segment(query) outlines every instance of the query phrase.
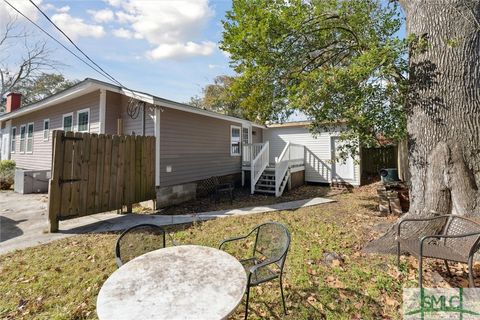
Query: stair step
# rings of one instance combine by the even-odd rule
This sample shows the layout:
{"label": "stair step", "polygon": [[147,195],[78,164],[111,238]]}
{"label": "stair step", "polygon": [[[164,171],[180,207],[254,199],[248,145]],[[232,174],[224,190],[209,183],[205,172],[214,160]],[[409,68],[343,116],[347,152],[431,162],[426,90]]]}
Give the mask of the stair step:
{"label": "stair step", "polygon": [[257,182],[256,187],[263,187],[274,188],[275,186],[275,184],[268,184],[258,183]]}
{"label": "stair step", "polygon": [[275,182],[275,179],[263,178],[262,177],[257,181],[270,182]]}
{"label": "stair step", "polygon": [[275,173],[271,173],[267,172],[264,171],[262,174],[262,176],[275,177]]}
{"label": "stair step", "polygon": [[257,189],[256,187],[255,192],[266,193],[275,194],[275,190],[261,189]]}

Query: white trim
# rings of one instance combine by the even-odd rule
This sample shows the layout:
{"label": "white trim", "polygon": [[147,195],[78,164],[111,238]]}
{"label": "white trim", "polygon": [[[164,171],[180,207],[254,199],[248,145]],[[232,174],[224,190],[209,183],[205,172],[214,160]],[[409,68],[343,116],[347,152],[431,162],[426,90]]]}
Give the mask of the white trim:
{"label": "white trim", "polygon": [[[180,103],[164,99],[140,92],[121,88],[111,84],[97,80],[88,78],[78,84],[64,91],[51,96],[42,101],[10,113],[6,114],[0,116],[0,121],[6,120],[14,118],[61,103],[97,90],[116,92],[159,107],[166,107],[192,113],[200,114],[206,116],[220,119],[240,124],[246,124],[260,128],[266,128],[266,126],[257,124],[250,121],[230,116],[220,114],[207,110],[196,108]],[[100,110],[102,107],[102,93],[100,93]],[[100,124],[101,122],[102,112],[100,112]]]}
{"label": "white trim", "polygon": [[161,115],[161,111],[160,107],[155,109],[154,124],[154,130],[155,130],[154,134],[156,138],[156,142],[155,143],[156,147],[155,152],[155,160],[156,158],[155,168],[156,172],[155,177],[155,183],[157,187],[159,187],[161,182],[160,177],[161,166],[160,159],[160,138],[161,130],[160,125]]}
{"label": "white trim", "polygon": [[21,108],[15,111],[1,115],[0,118],[1,121],[18,117],[40,110],[44,109],[49,107],[63,102],[70,101],[70,100],[95,91],[99,89],[98,85],[91,81],[88,81],[84,83],[80,83],[75,86],[62,92],[49,97],[44,100],[23,108]]}
{"label": "white trim", "polygon": [[99,132],[100,134],[104,134],[106,129],[106,90],[104,89],[100,89],[99,111]]}
{"label": "white trim", "polygon": [[62,130],[66,131],[65,130],[64,121],[65,118],[70,116],[72,117],[71,130],[74,131],[74,124],[73,119],[74,121],[73,112],[71,112],[69,113],[63,114],[62,117],[62,121],[61,126]]}
{"label": "white trim", "polygon": [[259,125],[249,121],[234,117],[220,114],[210,111],[183,105],[179,103],[171,102],[167,102],[161,99],[154,97],[154,105],[174,109],[187,112],[192,113],[198,114],[210,117],[228,121],[236,123],[254,126],[260,128],[266,128],[265,126]]}
{"label": "white trim", "polygon": [[[44,119],[43,122],[42,132],[43,134],[43,141],[49,141],[50,133],[50,119],[48,118],[46,119]],[[48,121],[48,129],[46,130],[45,127],[45,123],[47,123]],[[45,130],[46,132],[48,130],[47,134],[47,138],[45,138]]]}
{"label": "white trim", "polygon": [[[90,125],[91,121],[90,116],[90,108],[83,108],[85,109],[77,110],[76,113],[77,117],[76,118],[76,131],[79,132],[85,132],[89,133],[90,131]],[[79,118],[81,113],[87,113],[88,117],[87,130],[84,130],[80,131],[79,126]]]}
{"label": "white trim", "polygon": [[[17,150],[17,148],[16,144],[17,140],[16,137],[18,132],[17,131],[17,126],[12,126],[10,130],[10,140],[9,149],[10,154],[15,154]],[[15,149],[13,152],[12,149],[12,142],[14,142]],[[15,130],[15,135],[12,134],[13,130],[14,128]]]}
{"label": "white trim", "polygon": [[[230,146],[229,144],[230,152],[230,156],[241,156],[241,148],[242,138],[242,127],[234,125],[231,125],[230,128]],[[233,129],[238,129],[239,131],[239,150],[238,154],[232,152],[233,150],[232,146],[234,142],[232,138],[233,138],[232,133]]]}
{"label": "white trim", "polygon": [[[34,123],[32,122],[28,123],[27,122],[26,137],[26,142],[25,153],[28,154],[33,154],[34,146]],[[27,135],[29,135],[29,130],[30,124],[32,127],[32,134],[31,138]],[[29,143],[29,139],[31,139],[31,149],[29,152],[28,147]]]}
{"label": "white trim", "polygon": [[[20,124],[19,139],[20,142],[19,147],[19,154],[25,154],[26,146],[26,137],[27,133],[26,126],[25,124],[21,125]],[[21,138],[22,132],[22,128],[25,128],[25,134],[23,140],[24,143],[23,148],[24,146],[23,151],[21,150],[22,142],[22,136]]]}

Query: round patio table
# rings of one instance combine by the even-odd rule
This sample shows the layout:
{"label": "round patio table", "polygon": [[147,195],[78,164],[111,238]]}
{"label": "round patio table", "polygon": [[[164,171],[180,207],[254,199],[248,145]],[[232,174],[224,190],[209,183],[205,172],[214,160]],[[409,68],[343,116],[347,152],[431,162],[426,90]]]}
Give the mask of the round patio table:
{"label": "round patio table", "polygon": [[146,319],[223,319],[229,316],[240,303],[244,294],[247,282],[247,277],[243,267],[239,261],[227,253],[213,248],[193,245],[184,245],[165,248],[147,253],[130,261],[114,272],[102,286],[97,299],[97,314],[101,320]]}

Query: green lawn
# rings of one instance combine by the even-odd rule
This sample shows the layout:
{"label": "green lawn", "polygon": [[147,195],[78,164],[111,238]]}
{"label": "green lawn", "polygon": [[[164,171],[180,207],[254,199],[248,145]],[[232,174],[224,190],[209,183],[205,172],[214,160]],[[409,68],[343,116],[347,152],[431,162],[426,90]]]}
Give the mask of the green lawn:
{"label": "green lawn", "polygon": [[[286,292],[289,314],[288,319],[359,319],[400,318],[401,286],[407,282],[411,285],[415,283],[414,272],[397,273],[393,257],[364,255],[360,251],[366,242],[379,234],[374,227],[380,223],[391,223],[393,218],[379,218],[374,215],[375,201],[366,188],[354,192],[335,196],[339,202],[296,210],[221,219],[196,225],[174,233],[174,239],[181,243],[192,243],[216,247],[221,239],[239,234],[243,234],[259,223],[275,220],[286,224],[292,233],[292,242],[286,265]],[[95,319],[95,300],[101,285],[116,268],[113,251],[116,234],[93,234],[78,236],[0,256],[0,319]],[[280,294],[277,283],[256,288],[252,290],[250,319],[261,318],[277,319],[282,317]],[[345,261],[335,260],[331,266],[322,261],[324,252],[335,252],[341,255]],[[244,311],[243,304],[232,318],[240,319]]]}

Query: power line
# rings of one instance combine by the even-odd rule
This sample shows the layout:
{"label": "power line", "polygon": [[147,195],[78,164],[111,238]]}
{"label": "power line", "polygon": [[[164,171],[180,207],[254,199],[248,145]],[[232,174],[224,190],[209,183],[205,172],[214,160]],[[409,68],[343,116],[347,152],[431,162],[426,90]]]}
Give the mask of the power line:
{"label": "power line", "polygon": [[49,37],[64,48],[66,50],[88,66],[95,71],[104,77],[108,77],[100,71],[86,61],[81,57],[67,47],[57,39],[50,34],[44,29],[24,14],[6,0],[3,1],[8,5],[14,10],[43,32]]}
{"label": "power line", "polygon": [[[139,103],[135,104],[134,101],[137,96],[134,91],[127,88],[119,81],[114,77],[106,71],[85,53],[66,33],[52,21],[48,15],[41,10],[41,8],[31,0],[29,0],[32,5],[68,40],[85,58],[92,63],[99,69],[103,72],[104,76],[106,75],[107,78],[114,82],[122,88],[130,91],[132,95],[129,100],[127,107],[127,113],[132,119],[136,119],[138,117],[140,110]],[[145,106],[142,107],[145,109]]]}
{"label": "power line", "polygon": [[138,117],[139,111],[140,108],[138,104],[134,104],[134,100],[137,95],[136,95],[134,91],[126,87],[120,82],[102,68],[95,62],[74,43],[53,21],[33,2],[30,0],[30,1],[50,23],[54,25],[56,29],[62,33],[76,49],[82,53],[93,65],[92,65],[63,44],[56,38],[43,28],[27,16],[14,6],[8,1],[4,0],[11,8],[39,29],[71,54],[84,63],[93,70],[102,76],[118,84],[121,88],[131,92],[132,95],[129,100],[127,107],[127,113],[130,117],[134,119]]}
{"label": "power line", "polygon": [[72,45],[86,58],[98,68],[105,74],[109,77],[109,79],[113,81],[119,85],[119,86],[124,87],[123,85],[110,74],[107,72],[94,61],[82,50],[76,44],[65,32],[52,21],[48,15],[43,12],[32,0],[29,0],[30,3],[48,20],[59,32],[63,34]]}

